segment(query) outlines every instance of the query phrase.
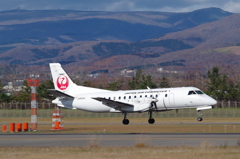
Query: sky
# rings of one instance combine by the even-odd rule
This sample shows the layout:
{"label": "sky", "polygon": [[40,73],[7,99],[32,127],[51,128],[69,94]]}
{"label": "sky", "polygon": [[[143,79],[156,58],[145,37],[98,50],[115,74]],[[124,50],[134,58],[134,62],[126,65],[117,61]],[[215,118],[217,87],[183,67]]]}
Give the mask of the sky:
{"label": "sky", "polygon": [[15,9],[38,10],[61,9],[75,10],[86,11],[150,11],[171,12],[188,12],[203,8],[216,7],[234,13],[240,13],[240,0],[0,0],[0,11],[12,10]]}

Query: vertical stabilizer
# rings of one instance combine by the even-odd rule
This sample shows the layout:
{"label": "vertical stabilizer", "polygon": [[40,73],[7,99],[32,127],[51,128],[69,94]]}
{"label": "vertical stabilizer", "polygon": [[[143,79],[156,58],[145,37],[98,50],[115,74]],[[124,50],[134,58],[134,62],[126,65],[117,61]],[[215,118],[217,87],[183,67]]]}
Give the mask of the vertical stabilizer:
{"label": "vertical stabilizer", "polygon": [[62,92],[71,96],[75,96],[77,94],[82,94],[98,92],[108,92],[110,91],[106,90],[94,88],[82,86],[79,86],[74,83],[65,71],[61,66],[61,64],[57,63],[51,63],[49,64],[52,76],[55,89],[55,90]]}
{"label": "vertical stabilizer", "polygon": [[72,95],[76,93],[76,89],[77,85],[74,83],[73,82],[65,71],[61,66],[59,63],[49,63],[52,76],[55,89],[56,90]]}

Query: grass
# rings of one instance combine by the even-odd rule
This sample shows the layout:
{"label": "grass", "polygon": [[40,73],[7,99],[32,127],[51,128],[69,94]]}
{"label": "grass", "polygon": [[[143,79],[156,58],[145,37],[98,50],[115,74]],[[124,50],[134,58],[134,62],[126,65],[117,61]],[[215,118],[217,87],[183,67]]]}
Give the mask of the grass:
{"label": "grass", "polygon": [[[95,113],[78,110],[66,109],[61,109],[61,110],[66,118],[113,118],[121,118],[123,115],[120,113]],[[228,104],[225,103],[224,108],[217,108],[209,110],[203,110],[202,113],[204,117],[212,117],[210,118],[219,117],[240,117],[240,109],[236,107],[234,108],[228,108]],[[192,117],[196,117],[197,113],[195,109],[179,109],[177,114],[176,111],[157,112],[152,115],[156,118],[177,118]],[[0,118],[18,118],[29,117],[31,113],[31,109],[0,109]],[[37,110],[38,114],[38,117],[45,118],[51,118],[53,113],[53,109],[39,109]],[[126,116],[129,118],[148,118],[149,114],[147,112],[143,113],[131,113]],[[231,104],[238,104],[233,102],[232,102]]]}
{"label": "grass", "polygon": [[37,159],[49,159],[56,158],[60,159],[71,158],[71,159],[80,158],[84,159],[86,158],[109,159],[124,159],[141,158],[156,159],[160,158],[169,159],[175,159],[179,158],[190,159],[194,158],[197,159],[210,159],[215,158],[236,159],[240,158],[240,147],[213,147],[208,144],[204,143],[196,147],[183,146],[175,147],[161,147],[143,146],[121,147],[101,147],[97,146],[77,147],[59,147],[37,148],[3,148],[5,147],[0,148],[0,158],[8,158],[15,159],[19,158],[30,159],[34,158]]}
{"label": "grass", "polygon": [[[194,118],[155,118],[157,123],[153,124],[147,124],[147,118],[131,118],[131,123],[128,125],[121,125],[122,118],[64,118],[64,129],[57,132],[60,133],[240,133],[240,126],[239,124],[240,118],[204,118],[204,121],[200,123]],[[38,118],[38,130],[31,133],[48,133],[55,132],[57,131],[51,130],[52,118]],[[7,124],[7,130],[9,130],[9,123],[13,122],[16,123],[21,123],[30,122],[30,118],[0,118],[0,125]],[[22,133],[27,133],[26,131]],[[31,124],[28,125],[31,127]],[[227,124],[232,123],[234,124]]]}

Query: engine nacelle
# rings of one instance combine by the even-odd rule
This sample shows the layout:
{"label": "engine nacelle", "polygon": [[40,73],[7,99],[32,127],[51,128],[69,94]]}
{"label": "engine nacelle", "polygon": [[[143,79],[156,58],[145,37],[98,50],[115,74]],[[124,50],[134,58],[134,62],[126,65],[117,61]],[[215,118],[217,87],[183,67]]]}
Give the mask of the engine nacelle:
{"label": "engine nacelle", "polygon": [[[136,111],[143,112],[149,110],[149,107],[150,109],[153,105],[152,106],[153,101],[155,104],[158,100],[157,99],[149,98],[139,98],[141,99],[131,100],[127,103],[134,105],[135,106],[131,108],[131,110],[132,111]],[[125,111],[129,111],[130,109],[128,108],[129,109]]]}

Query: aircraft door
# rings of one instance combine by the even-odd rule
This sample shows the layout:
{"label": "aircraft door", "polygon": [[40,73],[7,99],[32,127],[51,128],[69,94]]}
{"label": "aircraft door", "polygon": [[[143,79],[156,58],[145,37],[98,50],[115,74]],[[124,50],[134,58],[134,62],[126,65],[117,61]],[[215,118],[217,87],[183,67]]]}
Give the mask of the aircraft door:
{"label": "aircraft door", "polygon": [[175,106],[174,98],[174,94],[172,93],[170,93],[169,96],[169,105],[171,106]]}
{"label": "aircraft door", "polygon": [[167,107],[171,107],[175,106],[174,95],[174,93],[165,93],[164,96],[164,103],[166,107],[167,109]]}
{"label": "aircraft door", "polygon": [[157,104],[157,109],[159,110],[163,110],[167,109],[165,104],[164,97],[165,99],[165,94],[163,93],[158,93],[158,99],[157,97],[158,101],[156,104]]}

